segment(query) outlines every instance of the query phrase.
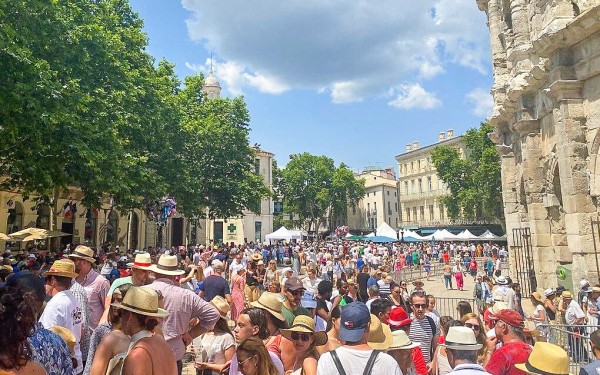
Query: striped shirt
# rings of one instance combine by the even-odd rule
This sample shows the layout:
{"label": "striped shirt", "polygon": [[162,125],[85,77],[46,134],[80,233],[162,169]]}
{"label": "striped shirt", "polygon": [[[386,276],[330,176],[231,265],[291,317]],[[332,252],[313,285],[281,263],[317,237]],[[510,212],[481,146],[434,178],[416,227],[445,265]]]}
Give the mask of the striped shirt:
{"label": "striped shirt", "polygon": [[420,320],[414,317],[410,327],[410,331],[409,338],[414,342],[419,342],[426,363],[430,363],[432,360],[431,353],[432,355],[432,341],[435,334],[432,330],[432,326],[435,327],[435,324],[431,323],[430,317],[425,316],[424,318]]}

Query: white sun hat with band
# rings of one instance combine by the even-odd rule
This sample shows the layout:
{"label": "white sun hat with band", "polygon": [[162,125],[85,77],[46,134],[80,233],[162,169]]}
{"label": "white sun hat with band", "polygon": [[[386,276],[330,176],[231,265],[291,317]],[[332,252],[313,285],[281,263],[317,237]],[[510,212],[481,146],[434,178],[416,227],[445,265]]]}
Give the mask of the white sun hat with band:
{"label": "white sun hat with band", "polygon": [[163,254],[159,259],[156,265],[151,265],[150,270],[155,273],[164,275],[175,276],[181,275],[185,273],[184,271],[179,268],[178,263],[177,256],[174,256]]}
{"label": "white sun hat with band", "polygon": [[151,257],[149,253],[143,252],[145,253],[140,253],[136,254],[135,258],[133,263],[127,263],[127,266],[131,268],[135,268],[143,270],[151,270],[152,263],[151,261]]}
{"label": "white sun hat with band", "polygon": [[158,307],[159,296],[157,292],[151,289],[142,287],[131,286],[128,290],[122,302],[117,302],[110,304],[112,306],[136,313],[142,315],[153,317],[165,317],[169,315],[167,311]]}

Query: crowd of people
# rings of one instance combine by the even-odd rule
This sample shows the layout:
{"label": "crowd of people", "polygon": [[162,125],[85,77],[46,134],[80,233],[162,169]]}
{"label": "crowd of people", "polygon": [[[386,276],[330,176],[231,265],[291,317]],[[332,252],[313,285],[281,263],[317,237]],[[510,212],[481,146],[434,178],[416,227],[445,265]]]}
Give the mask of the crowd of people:
{"label": "crowd of people", "polygon": [[[500,271],[507,256],[506,249],[487,244],[478,245],[421,243],[383,246],[371,243],[320,243],[270,246],[196,246],[167,249],[150,248],[130,253],[80,245],[63,253],[3,254],[0,275],[0,328],[0,374],[182,374],[185,364],[191,362],[197,374],[292,375],[366,374],[443,375],[451,373],[568,375],[572,361],[589,361],[600,352],[600,332],[590,334],[592,350],[577,350],[584,344],[581,336],[566,334],[564,347],[547,342],[555,332],[546,327],[563,316],[566,324],[582,324],[588,316],[583,311],[596,313],[600,287],[581,286],[581,302],[571,300],[569,291],[553,290],[532,294],[533,312],[524,314],[519,288]],[[458,320],[437,313],[435,297],[424,290],[423,280],[398,280],[398,272],[406,268],[421,268],[428,279],[431,263],[440,264],[446,287],[464,289],[464,277],[474,277],[475,306],[464,300],[456,305]],[[589,372],[600,367],[593,362],[581,369]]]}

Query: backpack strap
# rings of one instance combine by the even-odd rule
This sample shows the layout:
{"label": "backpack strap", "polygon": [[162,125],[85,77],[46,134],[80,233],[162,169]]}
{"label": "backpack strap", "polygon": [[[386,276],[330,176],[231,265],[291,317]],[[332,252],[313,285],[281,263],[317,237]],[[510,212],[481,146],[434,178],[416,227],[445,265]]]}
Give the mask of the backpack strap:
{"label": "backpack strap", "polygon": [[432,336],[430,350],[430,358],[433,358],[434,353],[433,350],[433,341],[435,337],[437,332],[437,328],[434,319],[427,315],[425,315],[425,317],[428,321],[429,322],[432,333]]}
{"label": "backpack strap", "polygon": [[376,359],[380,352],[379,350],[373,350],[370,356],[366,366],[364,370],[363,375],[371,375]]}
{"label": "backpack strap", "polygon": [[335,350],[331,350],[333,351],[330,351],[332,359],[340,375],[346,375],[345,371],[343,367]]}

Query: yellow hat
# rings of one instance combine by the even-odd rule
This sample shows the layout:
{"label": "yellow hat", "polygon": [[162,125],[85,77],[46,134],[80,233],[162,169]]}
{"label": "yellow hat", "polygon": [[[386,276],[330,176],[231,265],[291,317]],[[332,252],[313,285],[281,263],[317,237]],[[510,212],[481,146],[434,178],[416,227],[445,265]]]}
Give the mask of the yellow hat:
{"label": "yellow hat", "polygon": [[526,363],[518,364],[514,364],[515,367],[530,374],[543,375],[551,374],[556,375],[570,375],[569,356],[565,350],[553,344],[545,342],[536,342],[530,355]]}
{"label": "yellow hat", "polygon": [[372,314],[370,316],[370,327],[368,339],[368,345],[372,348],[378,350],[386,350],[392,345],[393,339],[391,330],[388,325],[382,324],[379,318]]}
{"label": "yellow hat", "polygon": [[314,332],[315,322],[313,318],[304,315],[300,315],[295,317],[292,326],[288,329],[283,329],[280,331],[282,336],[291,341],[292,341],[292,332],[308,333],[314,335],[314,341],[316,346],[320,346],[325,344],[328,340],[327,334],[322,331]]}
{"label": "yellow hat", "polygon": [[91,263],[95,263],[96,261],[93,256],[94,256],[94,252],[90,247],[82,245],[78,245],[75,249],[71,254],[67,255],[67,257],[74,258],[78,258],[83,259]]}
{"label": "yellow hat", "polygon": [[75,266],[73,261],[69,259],[64,258],[55,261],[52,265],[49,270],[44,273],[44,277],[49,276],[59,276],[72,278],[76,278],[78,275],[75,271]]}
{"label": "yellow hat", "polygon": [[73,333],[68,329],[64,327],[60,326],[53,326],[48,329],[61,337],[68,347],[71,354],[73,357],[75,354],[74,348],[76,341],[76,339]]}

